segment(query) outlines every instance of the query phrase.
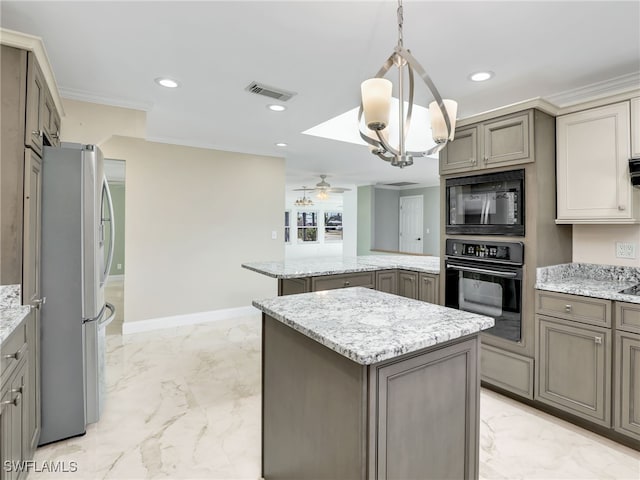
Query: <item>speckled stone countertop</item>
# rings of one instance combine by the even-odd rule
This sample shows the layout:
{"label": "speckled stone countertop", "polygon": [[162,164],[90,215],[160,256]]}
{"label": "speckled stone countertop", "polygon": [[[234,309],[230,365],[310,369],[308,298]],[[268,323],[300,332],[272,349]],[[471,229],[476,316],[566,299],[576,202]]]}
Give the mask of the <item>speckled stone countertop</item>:
{"label": "speckled stone countertop", "polygon": [[440,274],[440,258],[431,256],[391,255],[367,255],[355,257],[332,257],[304,258],[281,261],[249,262],[241,265],[245,268],[277,279],[297,278],[326,275],[396,269],[400,269],[433,274]]}
{"label": "speckled stone countertop", "polygon": [[571,294],[640,304],[640,295],[623,294],[619,292],[640,283],[640,268],[594,264],[578,263],[570,263],[538,268],[536,274],[537,279],[535,289]]}
{"label": "speckled stone countertop", "polygon": [[321,344],[362,365],[368,365],[479,332],[494,325],[493,318],[465,312],[360,287],[349,288],[285,296],[253,301],[253,305],[267,314]]}
{"label": "speckled stone countertop", "polygon": [[20,301],[21,294],[20,285],[4,285],[0,287],[0,343],[2,343],[18,326],[30,311],[30,306],[20,306]]}

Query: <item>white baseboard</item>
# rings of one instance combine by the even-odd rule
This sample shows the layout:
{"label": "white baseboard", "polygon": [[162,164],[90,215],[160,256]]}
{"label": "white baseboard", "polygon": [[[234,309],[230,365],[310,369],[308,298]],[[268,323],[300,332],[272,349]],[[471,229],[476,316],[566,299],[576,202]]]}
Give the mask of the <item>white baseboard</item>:
{"label": "white baseboard", "polygon": [[107,282],[105,283],[110,283],[118,281],[123,281],[124,279],[124,274],[121,274],[117,275],[109,275],[107,278]]}
{"label": "white baseboard", "polygon": [[260,311],[252,306],[222,309],[211,311],[157,318],[131,322],[124,322],[122,326],[122,334],[124,335],[142,332],[189,325],[209,323],[213,322],[258,314]]}

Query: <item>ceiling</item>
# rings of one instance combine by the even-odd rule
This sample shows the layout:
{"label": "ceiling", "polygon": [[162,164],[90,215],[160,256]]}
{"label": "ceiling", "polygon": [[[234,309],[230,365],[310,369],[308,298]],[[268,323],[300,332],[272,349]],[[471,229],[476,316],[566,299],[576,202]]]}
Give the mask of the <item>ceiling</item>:
{"label": "ceiling", "polygon": [[[32,2],[0,1],[0,25],[43,38],[62,96],[147,110],[147,139],[210,148],[285,157],[288,189],[317,183],[319,174],[328,174],[328,181],[334,186],[410,181],[437,185],[437,160],[417,159],[414,165],[400,171],[371,155],[366,147],[302,134],[307,129],[359,105],[359,83],[373,75],[392,52],[397,36],[396,1],[246,1]],[[619,86],[621,78],[638,83],[640,68],[640,1],[463,2],[404,1],[404,43],[428,71],[443,97],[454,98],[459,102],[459,118],[533,98],[550,98],[601,82]],[[266,109],[271,99],[244,91],[252,80],[297,93],[279,114]],[[480,70],[492,70],[496,77],[485,83],[470,82],[468,74]],[[180,89],[166,89],[154,84],[154,78],[167,75],[180,81]],[[425,106],[432,100],[424,89],[416,92],[418,103]],[[287,148],[276,147],[275,142],[287,142]]]}

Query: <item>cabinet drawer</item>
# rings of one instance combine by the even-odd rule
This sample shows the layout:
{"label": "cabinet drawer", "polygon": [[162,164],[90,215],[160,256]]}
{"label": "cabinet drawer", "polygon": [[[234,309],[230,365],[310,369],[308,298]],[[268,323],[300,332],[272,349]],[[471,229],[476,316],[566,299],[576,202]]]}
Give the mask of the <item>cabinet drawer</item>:
{"label": "cabinet drawer", "polygon": [[542,291],[538,290],[536,293],[536,313],[567,319],[589,324],[610,327],[611,325],[611,301],[574,295],[552,292]]}
{"label": "cabinet drawer", "polygon": [[0,358],[0,377],[2,383],[11,376],[15,368],[19,362],[27,353],[27,345],[26,322],[22,322],[19,326],[2,344]]}
{"label": "cabinet drawer", "polygon": [[628,332],[636,333],[640,334],[640,304],[636,304],[620,302],[615,302],[615,321],[616,329]]}
{"label": "cabinet drawer", "polygon": [[364,272],[362,273],[332,275],[313,277],[311,280],[311,291],[317,291],[335,289],[350,287],[360,287],[375,288],[375,272]]}

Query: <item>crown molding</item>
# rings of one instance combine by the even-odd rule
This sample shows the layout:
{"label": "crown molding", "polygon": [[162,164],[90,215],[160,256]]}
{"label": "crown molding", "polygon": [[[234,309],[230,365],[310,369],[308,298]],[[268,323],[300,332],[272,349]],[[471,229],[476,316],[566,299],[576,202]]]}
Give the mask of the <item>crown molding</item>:
{"label": "crown molding", "polygon": [[456,127],[460,127],[487,120],[495,119],[495,117],[514,113],[533,108],[543,111],[553,116],[557,116],[559,113],[559,108],[539,96],[535,98],[529,99],[493,109],[459,119],[457,121]]}
{"label": "crown molding", "polygon": [[151,102],[138,101],[114,97],[98,95],[83,90],[63,87],[60,91],[62,97],[68,99],[104,105],[109,106],[118,107],[148,112],[153,108],[153,103]]}
{"label": "crown molding", "polygon": [[561,92],[545,97],[547,101],[561,109],[602,99],[625,93],[631,91],[640,89],[640,72],[633,72],[603,81],[594,83],[578,88]]}
{"label": "crown molding", "polygon": [[33,52],[41,69],[54,101],[57,110],[61,117],[65,116],[63,105],[53,70],[44,46],[42,39],[39,37],[7,29],[0,27],[0,44],[12,47]]}

